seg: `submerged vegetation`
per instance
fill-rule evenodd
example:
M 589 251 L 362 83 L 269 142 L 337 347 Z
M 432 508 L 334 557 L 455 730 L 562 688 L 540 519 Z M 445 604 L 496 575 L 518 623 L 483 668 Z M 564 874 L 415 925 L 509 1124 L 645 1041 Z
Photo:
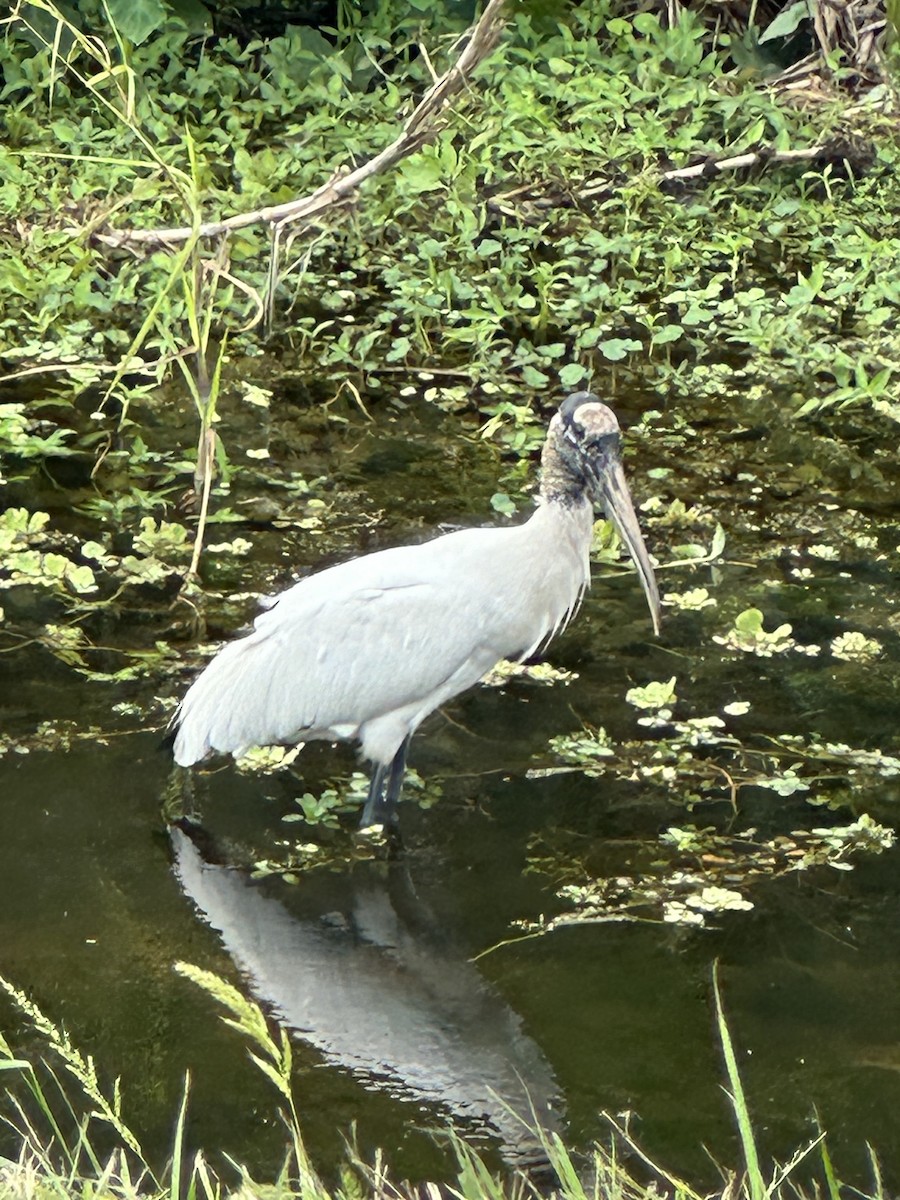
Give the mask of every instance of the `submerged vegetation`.
M 528 869 L 550 882 L 546 913 L 518 922 L 510 939 L 593 922 L 651 920 L 688 936 L 746 916 L 765 882 L 786 874 L 846 872 L 861 855 L 891 850 L 900 772 L 896 512 L 900 320 L 896 8 L 850 3 L 829 46 L 834 13 L 815 2 L 759 6 L 758 26 L 691 7 L 592 0 L 551 15 L 542 3 L 507 4 L 503 37 L 434 112 L 421 107 L 466 51 L 467 6 L 338 3 L 334 28 L 290 24 L 267 38 L 193 27 L 180 4 L 56 6 L 51 0 L 18 0 L 0 23 L 0 89 L 7 135 L 0 152 L 0 660 L 21 699 L 0 739 L 0 762 L 107 741 L 168 718 L 187 670 L 295 569 L 431 530 L 448 518 L 505 520 L 528 507 L 534 456 L 551 409 L 565 391 L 589 386 L 622 410 L 642 521 L 658 564 L 667 615 L 662 645 L 649 647 L 621 595 L 619 541 L 607 522 L 597 523 L 594 574 L 612 582 L 590 645 L 620 663 L 597 712 L 580 663 L 504 665 L 486 683 L 528 696 L 549 683 L 572 706 L 512 770 L 533 781 L 595 780 L 598 806 L 612 786 L 653 814 L 624 845 L 549 821 L 527 847 Z M 6 1066 L 31 1088 L 12 1111 L 24 1158 L 0 1167 L 0 1188 L 18 1194 L 219 1196 L 229 1189 L 201 1155 L 188 1161 L 183 1106 L 169 1174 L 156 1176 L 94 1068 L 21 991 L 6 990 L 88 1096 L 90 1118 L 51 1081 L 0 1042 Z M 379 852 L 348 834 L 361 776 L 295 781 L 295 751 L 254 751 L 237 769 L 291 781 L 272 845 L 234 848 L 236 862 L 290 882 Z M 273 1195 L 405 1195 L 384 1166 L 350 1154 L 337 1185 L 323 1182 L 306 1155 L 287 1039 L 240 993 L 195 972 L 192 977 L 225 1006 L 284 1106 L 290 1153 Z M 614 1150 L 577 1163 L 554 1134 L 546 1148 L 565 1197 L 695 1193 L 645 1160 L 633 1178 L 618 1155 L 637 1151 L 620 1126 Z M 718 1027 L 743 1153 L 741 1182 L 726 1178 L 725 1192 L 757 1199 L 794 1194 L 794 1164 L 763 1174 L 717 992 Z M 459 1141 L 457 1195 L 502 1198 L 511 1188 Z M 414 802 L 460 799 L 459 783 L 412 775 Z M 842 1190 L 823 1140 L 807 1151 L 831 1200 Z M 90 1140 L 97 1119 L 118 1147 L 111 1159 Z M 406 136 L 409 142 L 385 170 L 364 169 Z M 260 1194 L 247 1175 L 234 1185 L 242 1196 Z M 853 26 L 859 58 L 838 38 Z M 166 815 L 184 799 L 173 786 Z

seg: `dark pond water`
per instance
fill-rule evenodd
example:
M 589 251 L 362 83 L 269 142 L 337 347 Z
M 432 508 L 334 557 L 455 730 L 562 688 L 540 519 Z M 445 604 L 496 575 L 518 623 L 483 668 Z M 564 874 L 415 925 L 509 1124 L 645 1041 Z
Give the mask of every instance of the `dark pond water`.
M 714 1180 L 710 1159 L 738 1162 L 712 1014 L 711 971 L 716 960 L 761 1145 L 782 1161 L 813 1134 L 817 1111 L 840 1174 L 864 1182 L 867 1140 L 878 1150 L 888 1180 L 900 1184 L 900 850 L 857 859 L 852 873 L 824 867 L 755 885 L 751 911 L 725 913 L 704 931 L 656 923 L 588 925 L 505 946 L 472 962 L 478 953 L 514 935 L 513 922 L 559 909 L 552 878 L 526 870 L 532 839 L 561 832 L 625 872 L 635 845 L 673 824 L 728 824 L 727 794 L 687 815 L 673 791 L 575 773 L 535 779 L 526 772 L 549 761 L 549 738 L 602 723 L 617 737 L 635 737 L 635 712 L 623 702 L 628 687 L 672 676 L 693 715 L 714 714 L 736 699 L 751 701 L 742 734 L 810 734 L 898 754 L 897 471 L 878 428 L 788 430 L 774 407 L 735 420 L 708 416 L 687 443 L 664 417 L 645 438 L 633 439 L 629 468 L 637 496 L 702 502 L 729 534 L 722 562 L 661 572 L 663 592 L 707 586 L 719 607 L 670 615 L 656 644 L 634 575 L 599 578 L 577 621 L 552 649 L 550 660 L 579 674 L 564 688 L 522 682 L 472 691 L 426 723 L 414 744 L 410 764 L 444 793 L 434 808 L 404 807 L 405 853 L 398 864 L 368 863 L 258 884 L 219 864 L 275 855 L 287 837 L 306 840 L 301 826 L 282 822 L 297 792 L 355 767 L 350 750 L 310 747 L 290 772 L 256 778 L 225 768 L 197 781 L 195 803 L 213 851 L 205 865 L 190 841 L 169 835 L 160 813 L 170 785 L 170 762 L 159 748 L 157 693 L 182 687 L 86 682 L 34 645 L 1 658 L 3 721 L 16 734 L 61 718 L 120 731 L 107 742 L 0 757 L 0 974 L 22 989 L 124 1088 L 126 1117 L 157 1161 L 167 1153 L 185 1070 L 192 1075 L 191 1142 L 271 1173 L 283 1153 L 275 1096 L 206 996 L 172 969 L 182 959 L 242 983 L 295 1029 L 297 1089 L 310 1151 L 325 1171 L 334 1166 L 353 1127 L 364 1154 L 383 1146 L 397 1175 L 423 1179 L 447 1171 L 446 1152 L 430 1133 L 452 1117 L 476 1138 L 490 1125 L 507 1160 L 527 1158 L 532 1150 L 502 1104 L 524 1107 L 523 1088 L 541 1116 L 579 1148 L 607 1135 L 601 1112 L 634 1113 L 632 1130 L 653 1157 L 696 1181 Z M 232 591 L 264 589 L 306 564 L 426 535 L 441 523 L 485 518 L 506 464 L 468 428 L 429 409 L 384 407 L 374 428 L 350 411 L 347 423 L 312 428 L 303 410 L 266 430 L 277 468 L 338 481 L 323 530 L 273 529 L 257 516 L 239 530 L 254 542 L 254 555 L 219 568 L 216 585 Z M 798 641 L 825 647 L 819 657 L 734 655 L 711 641 L 751 604 L 764 610 L 767 629 L 788 620 Z M 752 787 L 740 795 L 740 821 L 775 833 L 852 818 Z M 168 636 L 172 615 L 160 604 L 116 616 L 110 634 L 120 644 Z M 884 653 L 867 666 L 833 659 L 827 643 L 848 628 L 880 639 Z M 900 784 L 888 776 L 852 798 L 856 810 L 893 826 Z M 648 523 L 650 547 L 665 562 L 672 544 L 710 536 Z M 18 1050 L 38 1055 L 44 1048 L 4 1003 L 0 1023 Z M 78 527 L 62 494 L 35 479 L 35 502 Z M 210 637 L 234 627 L 254 608 L 250 599 L 240 615 L 213 604 Z M 110 713 L 122 698 L 143 706 L 146 724 Z M 9 594 L 18 629 L 28 629 L 26 597 Z M 805 552 L 818 542 L 837 549 L 831 561 Z M 662 482 L 645 472 L 668 466 Z

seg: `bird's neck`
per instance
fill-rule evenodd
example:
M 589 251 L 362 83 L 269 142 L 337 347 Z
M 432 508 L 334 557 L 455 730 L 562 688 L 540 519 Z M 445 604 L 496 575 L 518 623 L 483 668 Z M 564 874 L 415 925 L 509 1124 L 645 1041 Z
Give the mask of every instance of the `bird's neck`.
M 523 527 L 523 536 L 530 544 L 530 552 L 522 557 L 527 566 L 522 592 L 527 595 L 539 590 L 551 618 L 546 630 L 561 628 L 574 612 L 590 580 L 590 551 L 594 521 L 593 507 L 584 489 L 548 489 L 543 486 L 537 508 Z
M 543 447 L 541 458 L 541 472 L 540 493 L 543 503 L 553 503 L 568 508 L 582 507 L 587 501 L 584 479 L 576 475 L 564 461 L 552 439 L 548 438 Z

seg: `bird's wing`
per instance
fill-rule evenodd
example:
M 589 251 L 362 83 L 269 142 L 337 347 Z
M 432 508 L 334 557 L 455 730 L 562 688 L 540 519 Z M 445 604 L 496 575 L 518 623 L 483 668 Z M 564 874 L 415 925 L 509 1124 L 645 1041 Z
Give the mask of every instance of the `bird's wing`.
M 417 721 L 443 701 L 477 681 L 498 659 L 523 647 L 503 645 L 505 621 L 482 561 L 474 574 L 460 555 L 434 555 L 435 542 L 411 549 L 380 552 L 319 573 L 292 587 L 256 620 L 253 633 L 224 647 L 187 693 L 176 719 L 175 758 L 187 766 L 213 750 L 238 753 L 249 746 L 303 740 L 304 736 L 354 737 L 362 724 L 400 710 L 419 712 Z

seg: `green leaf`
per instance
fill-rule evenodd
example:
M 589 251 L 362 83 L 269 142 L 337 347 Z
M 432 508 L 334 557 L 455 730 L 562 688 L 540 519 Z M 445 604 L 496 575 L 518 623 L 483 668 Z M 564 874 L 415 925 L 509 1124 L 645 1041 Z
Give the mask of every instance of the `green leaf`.
M 660 22 L 658 17 L 654 13 L 646 12 L 639 12 L 633 17 L 632 22 L 634 30 L 643 35 L 647 35 L 652 36 L 660 33 Z
M 530 387 L 537 388 L 544 388 L 550 381 L 550 377 L 535 367 L 530 365 L 525 365 L 522 369 L 522 374 L 524 382 Z
M 598 343 L 598 348 L 609 361 L 621 361 L 628 353 L 640 350 L 642 346 L 640 342 L 632 338 L 612 338 Z
M 735 629 L 742 633 L 758 634 L 762 632 L 764 616 L 762 612 L 756 608 L 751 608 L 741 612 L 736 618 L 734 624 Z
M 558 373 L 561 384 L 567 388 L 575 387 L 585 382 L 586 370 L 580 364 L 574 363 L 570 363 L 560 369 Z
M 676 688 L 676 677 L 672 676 L 668 681 L 654 681 L 642 687 L 635 687 L 628 690 L 625 697 L 626 702 L 640 709 L 656 710 L 674 705 L 677 701 Z
M 403 162 L 397 170 L 411 191 L 419 193 L 434 190 L 442 186 L 443 180 L 443 170 L 440 162 L 434 154 L 427 156 L 423 153 Z
M 394 339 L 391 347 L 385 355 L 386 362 L 397 362 L 405 359 L 410 349 L 411 343 L 410 338 L 406 336 L 402 336 Z
M 700 325 L 707 324 L 713 320 L 715 313 L 711 310 L 700 306 L 696 304 L 692 304 L 681 318 L 684 325 Z
M 107 7 L 111 18 L 119 33 L 135 45 L 141 44 L 153 33 L 160 29 L 167 17 L 167 10 L 161 0 L 107 0 Z
M 809 791 L 809 785 L 797 776 L 793 770 L 786 770 L 783 775 L 768 779 L 761 779 L 757 781 L 758 786 L 771 790 L 784 797 L 788 797 L 799 792 Z
M 797 1 L 779 13 L 768 26 L 759 39 L 760 43 L 779 38 L 786 38 L 794 33 L 802 21 L 810 15 L 807 0 L 795 0 Z
M 88 566 L 69 564 L 66 574 L 66 579 L 76 592 L 83 594 L 96 591 L 97 587 L 93 572 Z
M 208 8 L 199 0 L 170 0 L 170 8 L 175 16 L 184 23 L 189 33 L 197 35 L 202 34 L 211 35 L 213 31 L 212 19 Z
M 683 327 L 679 324 L 668 324 L 654 331 L 651 340 L 651 345 L 662 345 L 671 343 L 678 340 L 684 332 Z
M 44 574 L 48 577 L 59 579 L 64 578 L 72 564 L 63 556 L 53 552 L 45 554 L 41 562 Z

